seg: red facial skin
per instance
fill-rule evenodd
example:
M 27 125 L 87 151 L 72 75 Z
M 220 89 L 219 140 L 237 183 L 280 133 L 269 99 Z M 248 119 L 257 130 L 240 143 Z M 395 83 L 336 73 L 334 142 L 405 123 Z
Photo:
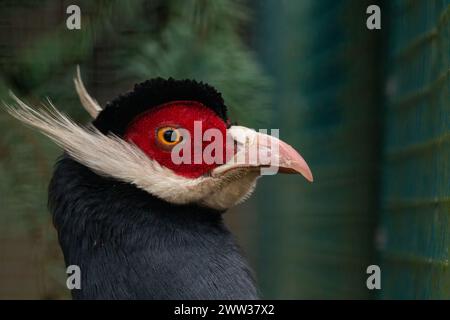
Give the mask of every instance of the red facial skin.
M 214 128 L 220 130 L 223 141 L 223 155 L 226 155 L 226 123 L 210 109 L 200 103 L 192 101 L 173 101 L 159 106 L 137 117 L 129 126 L 126 131 L 124 136 L 125 140 L 132 142 L 136 145 L 150 158 L 157 161 L 160 164 L 172 170 L 177 174 L 189 178 L 196 178 L 206 174 L 221 164 L 221 163 L 206 164 L 202 155 L 200 164 L 194 164 L 194 156 L 197 151 L 202 153 L 206 146 L 212 142 L 206 141 L 198 142 L 198 146 L 202 146 L 202 150 L 194 150 L 194 138 L 202 140 L 203 134 L 207 129 Z M 169 127 L 182 128 L 189 131 L 191 142 L 191 164 L 176 164 L 172 161 L 170 148 L 164 147 L 158 142 L 157 133 L 158 129 L 164 127 Z M 194 121 L 201 121 L 202 125 L 202 131 L 200 137 L 194 137 Z

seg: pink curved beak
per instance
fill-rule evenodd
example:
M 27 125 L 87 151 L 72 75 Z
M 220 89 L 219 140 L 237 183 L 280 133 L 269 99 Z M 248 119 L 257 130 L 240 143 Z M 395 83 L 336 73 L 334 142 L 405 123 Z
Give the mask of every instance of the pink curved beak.
M 291 146 L 286 143 L 282 141 L 277 139 L 279 144 L 279 152 L 280 156 L 279 163 L 279 168 L 281 173 L 288 173 L 293 174 L 297 173 L 303 175 L 308 181 L 313 182 L 314 178 L 312 173 L 308 165 L 301 155 Z
M 217 175 L 238 168 L 261 169 L 261 175 L 269 175 L 276 174 L 277 172 L 303 175 L 308 181 L 313 182 L 313 175 L 308 165 L 301 155 L 291 146 L 274 136 L 268 135 L 264 133 L 260 133 L 248 128 L 240 126 L 233 126 L 228 129 L 228 134 L 231 139 L 231 144 L 236 145 L 237 150 L 234 150 L 234 154 L 225 164 L 218 167 L 213 170 L 213 175 Z

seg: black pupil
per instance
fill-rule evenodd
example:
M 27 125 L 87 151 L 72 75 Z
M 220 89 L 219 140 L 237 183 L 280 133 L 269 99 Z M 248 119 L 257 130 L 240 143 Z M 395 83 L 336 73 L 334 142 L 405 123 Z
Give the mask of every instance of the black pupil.
M 174 132 L 175 131 L 170 129 L 165 131 L 163 136 L 165 141 L 173 143 L 174 142 L 176 142 L 177 136 L 178 135 Z

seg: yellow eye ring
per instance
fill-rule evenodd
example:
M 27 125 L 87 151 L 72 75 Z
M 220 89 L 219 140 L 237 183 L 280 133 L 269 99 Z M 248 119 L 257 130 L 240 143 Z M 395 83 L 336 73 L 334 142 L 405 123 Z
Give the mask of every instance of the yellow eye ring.
M 172 147 L 177 144 L 182 140 L 182 137 L 180 133 L 176 128 L 168 126 L 169 127 L 162 127 L 157 129 L 157 135 L 156 133 L 158 143 L 163 147 Z

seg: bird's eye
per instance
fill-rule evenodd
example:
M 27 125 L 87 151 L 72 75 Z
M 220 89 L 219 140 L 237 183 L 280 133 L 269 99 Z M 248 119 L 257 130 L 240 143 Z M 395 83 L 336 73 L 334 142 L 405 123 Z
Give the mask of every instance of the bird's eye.
M 182 140 L 182 137 L 177 129 L 173 127 L 162 127 L 157 130 L 157 140 L 160 145 L 165 148 L 174 146 Z

